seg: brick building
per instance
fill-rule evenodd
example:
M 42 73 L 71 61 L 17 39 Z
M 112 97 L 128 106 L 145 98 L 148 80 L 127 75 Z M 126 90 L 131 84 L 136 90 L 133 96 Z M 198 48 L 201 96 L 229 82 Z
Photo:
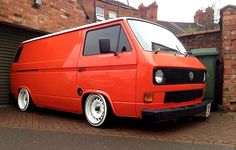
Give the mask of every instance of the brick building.
M 31 38 L 66 29 L 71 28 L 90 23 L 118 17 L 128 16 L 142 18 L 144 15 L 146 19 L 156 22 L 157 18 L 157 5 L 154 1 L 151 5 L 146 7 L 142 4 L 142 10 L 136 9 L 120 2 L 113 0 L 44 0 L 29 0 L 25 1 L 21 0 L 1 0 L 0 3 L 0 105 L 5 105 L 10 104 L 11 100 L 9 81 L 9 76 L 11 63 L 15 54 L 18 44 L 23 41 Z M 148 13 L 146 15 L 143 13 Z

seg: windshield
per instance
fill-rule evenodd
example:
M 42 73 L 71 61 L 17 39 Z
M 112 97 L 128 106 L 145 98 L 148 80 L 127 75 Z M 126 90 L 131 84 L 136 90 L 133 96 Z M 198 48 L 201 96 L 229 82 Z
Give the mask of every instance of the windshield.
M 138 40 L 144 50 L 149 51 L 153 51 L 155 52 L 160 50 L 165 51 L 172 51 L 179 52 L 183 54 L 187 54 L 186 50 L 182 44 L 174 34 L 166 29 L 157 25 L 148 22 L 137 20 L 131 20 L 132 19 L 128 20 L 128 22 L 131 27 L 131 28 Z

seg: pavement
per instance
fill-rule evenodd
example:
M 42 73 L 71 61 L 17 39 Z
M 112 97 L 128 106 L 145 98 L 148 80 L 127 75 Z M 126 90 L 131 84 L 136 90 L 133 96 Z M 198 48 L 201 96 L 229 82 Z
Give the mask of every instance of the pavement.
M 234 150 L 234 148 L 232 147 L 214 145 L 198 144 L 192 144 L 180 143 L 168 141 L 160 141 L 145 139 L 125 137 L 109 136 L 104 136 L 87 134 L 58 132 L 52 131 L 42 131 L 26 129 L 1 128 L 0 128 L 0 138 L 1 140 L 0 145 L 1 149 L 6 150 L 40 150 L 44 149 L 57 150 L 89 150 L 93 149 L 98 150 L 131 150 L 133 149 L 138 150 L 142 150 L 146 149 L 151 150 L 167 150 L 171 149 L 178 150 L 207 150 L 211 149 L 218 150 Z
M 20 112 L 17 107 L 8 107 L 4 108 L 0 108 L 0 149 L 41 149 L 66 149 L 125 149 L 179 149 L 236 149 L 236 113 L 212 113 L 209 119 L 205 120 L 200 118 L 195 117 L 190 119 L 186 118 L 176 121 L 172 121 L 152 124 L 145 122 L 142 120 L 126 118 L 118 118 L 114 119 L 111 126 L 106 129 L 100 129 L 89 126 L 84 117 L 80 115 L 56 111 L 46 109 L 38 108 L 31 112 Z

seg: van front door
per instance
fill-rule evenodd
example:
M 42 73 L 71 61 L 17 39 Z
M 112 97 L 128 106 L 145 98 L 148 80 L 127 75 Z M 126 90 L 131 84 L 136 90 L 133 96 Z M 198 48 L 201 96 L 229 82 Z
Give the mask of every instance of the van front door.
M 113 108 L 114 113 L 119 116 L 130 116 L 128 117 L 136 116 L 135 105 L 135 94 L 136 72 L 136 52 L 131 43 L 124 29 L 121 24 L 116 24 L 102 27 L 89 29 L 84 32 L 84 34 L 86 37 L 84 43 L 78 63 L 77 86 L 83 90 L 83 92 L 95 92 L 103 94 L 109 99 L 111 104 Z

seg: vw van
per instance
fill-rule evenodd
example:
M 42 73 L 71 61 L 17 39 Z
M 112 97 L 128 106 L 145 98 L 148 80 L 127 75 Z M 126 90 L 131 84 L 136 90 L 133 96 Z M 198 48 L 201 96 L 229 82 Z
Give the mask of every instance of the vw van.
M 111 20 L 87 25 L 59 32 L 28 40 L 21 43 L 12 64 L 11 75 L 11 89 L 14 96 L 17 100 L 19 109 L 24 112 L 32 108 L 32 105 L 63 111 L 84 114 L 89 124 L 95 127 L 103 127 L 109 122 L 109 118 L 113 115 L 120 117 L 128 117 L 155 120 L 168 120 L 203 113 L 209 117 L 211 102 L 203 100 L 205 91 L 206 69 L 196 58 L 188 54 L 185 48 L 174 34 L 163 27 L 152 22 L 135 18 L 118 18 Z

